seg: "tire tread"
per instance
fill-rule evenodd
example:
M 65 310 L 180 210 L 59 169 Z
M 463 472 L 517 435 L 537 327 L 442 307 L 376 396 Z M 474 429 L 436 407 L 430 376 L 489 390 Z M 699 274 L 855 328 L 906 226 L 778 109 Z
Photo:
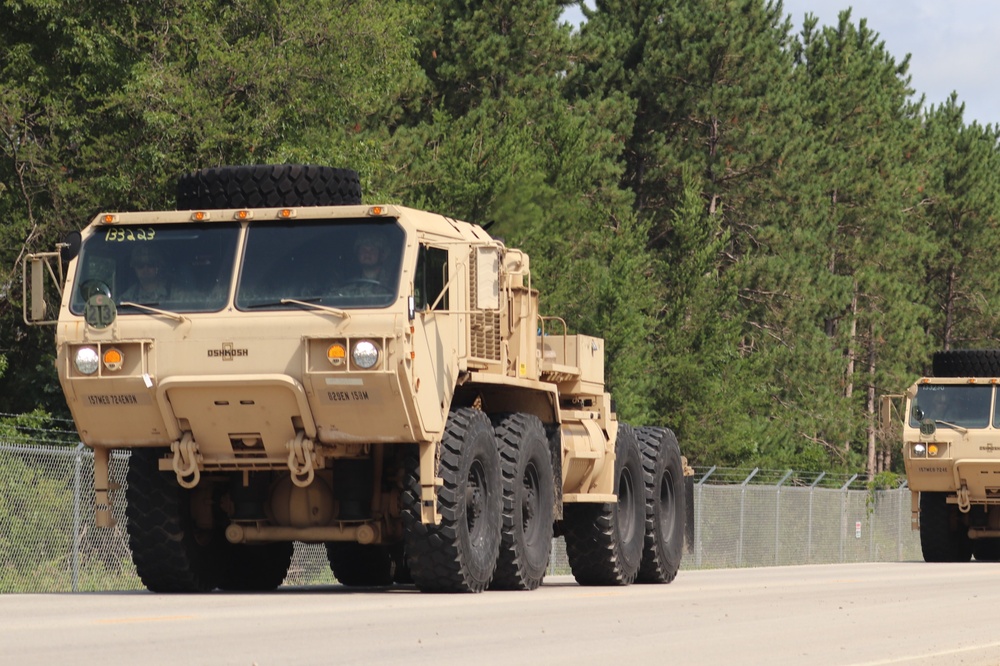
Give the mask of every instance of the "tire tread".
M 181 175 L 176 186 L 176 204 L 178 210 L 340 205 L 360 204 L 362 200 L 360 180 L 357 171 L 323 166 L 290 164 L 276 165 L 226 166 L 202 169 Z

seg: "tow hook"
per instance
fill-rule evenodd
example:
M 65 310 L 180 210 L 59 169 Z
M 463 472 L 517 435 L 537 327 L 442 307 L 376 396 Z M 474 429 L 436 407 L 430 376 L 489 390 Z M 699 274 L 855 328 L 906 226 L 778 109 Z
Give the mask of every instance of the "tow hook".
M 198 454 L 191 433 L 185 432 L 181 440 L 170 445 L 173 455 L 172 468 L 176 475 L 178 483 L 181 487 L 189 489 L 197 486 L 200 480 L 200 471 L 198 465 Z
M 310 485 L 314 479 L 315 474 L 314 467 L 314 445 L 311 440 L 305 439 L 304 433 L 299 431 L 294 439 L 288 442 L 287 446 L 289 450 L 288 465 L 291 475 L 291 480 L 296 486 L 304 488 Z
M 958 507 L 961 513 L 969 513 L 971 508 L 970 493 L 966 484 L 963 484 L 957 492 Z

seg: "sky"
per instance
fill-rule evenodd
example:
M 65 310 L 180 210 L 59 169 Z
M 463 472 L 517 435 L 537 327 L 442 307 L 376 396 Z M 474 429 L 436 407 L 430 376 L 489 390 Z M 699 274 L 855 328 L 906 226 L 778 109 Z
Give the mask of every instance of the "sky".
M 923 95 L 927 106 L 943 103 L 953 91 L 957 92 L 959 102 L 965 102 L 965 122 L 1000 125 L 1000 83 L 991 72 L 1000 69 L 1000 0 L 853 0 L 783 0 L 784 13 L 792 18 L 794 34 L 799 34 L 805 14 L 813 13 L 822 25 L 836 25 L 840 11 L 851 7 L 853 23 L 864 17 L 870 29 L 878 33 L 897 63 L 910 53 L 909 73 L 915 98 Z M 577 23 L 583 18 L 580 11 L 574 8 L 563 15 L 566 21 Z

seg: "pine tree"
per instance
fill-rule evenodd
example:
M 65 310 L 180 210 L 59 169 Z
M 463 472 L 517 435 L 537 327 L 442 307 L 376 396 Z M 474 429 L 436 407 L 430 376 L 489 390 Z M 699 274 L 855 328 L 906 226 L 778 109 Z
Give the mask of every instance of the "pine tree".
M 676 425 L 683 439 L 694 442 L 693 457 L 736 465 L 759 459 L 766 445 L 762 438 L 770 411 L 768 377 L 759 371 L 759 330 L 745 327 L 754 304 L 744 295 L 747 265 L 761 243 L 757 233 L 769 215 L 770 179 L 779 165 L 794 124 L 787 81 L 792 69 L 787 47 L 789 27 L 779 8 L 758 0 L 694 2 L 689 0 L 662 0 L 640 4 L 611 0 L 597 4 L 582 32 L 580 65 L 570 74 L 570 90 L 581 97 L 599 95 L 612 99 L 624 93 L 636 108 L 631 132 L 625 140 L 623 185 L 636 192 L 636 212 L 650 229 L 649 246 L 655 252 L 660 304 L 656 335 L 659 376 L 655 405 L 661 419 Z
M 405 202 L 478 223 L 495 222 L 490 232 L 525 250 L 532 257 L 533 283 L 539 287 L 543 312 L 564 317 L 571 331 L 604 337 L 607 342 L 607 377 L 622 419 L 645 422 L 654 374 L 648 366 L 655 286 L 645 245 L 646 231 L 631 211 L 631 196 L 619 188 L 621 144 L 617 140 L 630 109 L 600 98 L 566 101 L 562 92 L 570 62 L 570 26 L 559 23 L 560 2 L 517 3 L 510 0 L 501 2 L 435 2 L 421 30 L 420 56 L 430 85 L 419 106 L 405 115 L 394 129 L 394 152 L 404 167 L 389 180 L 389 187 Z
M 997 150 L 1000 133 L 994 126 L 965 125 L 962 118 L 964 107 L 953 94 L 948 101 L 929 110 L 923 121 L 922 144 L 926 146 L 923 169 L 924 223 L 932 233 L 934 250 L 928 268 L 924 300 L 932 312 L 927 328 L 937 348 L 996 346 L 1000 327 L 1000 238 L 996 232 L 1000 206 L 1000 175 Z
M 801 148 L 790 153 L 782 172 L 781 188 L 791 193 L 782 224 L 771 230 L 771 252 L 788 260 L 789 273 L 782 287 L 791 295 L 777 321 L 787 327 L 781 337 L 795 341 L 787 356 L 788 383 L 781 396 L 799 418 L 796 427 L 805 437 L 823 446 L 832 459 L 852 467 L 861 461 L 861 449 L 867 449 L 869 463 L 874 465 L 874 391 L 897 380 L 902 359 L 925 350 L 918 328 L 920 308 L 914 305 L 919 287 L 913 279 L 913 270 L 926 260 L 926 242 L 912 225 L 917 197 L 913 157 L 917 127 L 915 105 L 910 103 L 906 59 L 897 64 L 863 19 L 855 26 L 843 11 L 836 26 L 817 30 L 815 17 L 807 17 L 796 55 L 795 79 L 807 129 Z

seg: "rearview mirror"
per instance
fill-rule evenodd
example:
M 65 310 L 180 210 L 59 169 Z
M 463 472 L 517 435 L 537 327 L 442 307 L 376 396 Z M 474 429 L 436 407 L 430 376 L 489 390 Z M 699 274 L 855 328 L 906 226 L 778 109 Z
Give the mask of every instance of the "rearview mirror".
M 56 320 L 50 308 L 50 303 L 58 304 L 61 298 L 63 277 L 62 263 L 58 261 L 59 253 L 47 252 L 27 255 L 22 262 L 22 314 L 24 322 L 30 325 L 55 324 Z

